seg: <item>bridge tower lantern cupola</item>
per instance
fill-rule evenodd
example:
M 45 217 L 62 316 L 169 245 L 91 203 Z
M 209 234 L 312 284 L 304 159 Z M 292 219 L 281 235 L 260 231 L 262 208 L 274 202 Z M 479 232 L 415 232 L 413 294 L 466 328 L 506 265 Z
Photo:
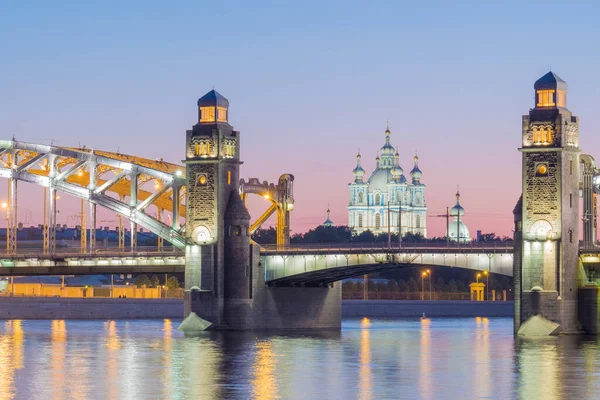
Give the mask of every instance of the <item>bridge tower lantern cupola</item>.
M 228 123 L 228 115 L 229 101 L 217 91 L 213 89 L 198 100 L 198 122 L 202 124 Z
M 566 82 L 557 75 L 551 71 L 550 71 L 535 82 L 534 86 L 535 92 L 535 108 L 566 108 L 566 102 L 567 86 Z

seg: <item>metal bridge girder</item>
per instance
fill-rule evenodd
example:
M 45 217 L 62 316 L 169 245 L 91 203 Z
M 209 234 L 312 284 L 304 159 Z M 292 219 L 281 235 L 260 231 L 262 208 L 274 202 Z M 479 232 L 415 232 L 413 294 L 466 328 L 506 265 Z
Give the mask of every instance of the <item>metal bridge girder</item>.
M 171 210 L 162 199 L 168 198 L 168 189 L 182 187 L 186 184 L 184 168 L 172 164 L 113 153 L 97 152 L 87 149 L 78 149 L 14 141 L 0 140 L 0 158 L 7 156 L 13 160 L 11 163 L 3 162 L 4 166 L 0 167 L 0 177 L 23 181 L 50 188 L 49 192 L 57 190 L 78 198 L 97 204 L 127 217 L 134 223 L 139 224 L 178 247 L 185 247 L 185 241 L 174 218 L 172 226 L 167 225 L 145 213 L 145 209 L 154 202 L 162 201 L 158 207 Z M 163 182 L 161 190 L 154 194 L 145 192 L 141 203 L 127 204 L 104 193 L 128 174 L 138 175 L 143 174 Z M 97 169 L 101 166 L 116 173 L 111 179 L 101 181 L 97 177 Z M 85 178 L 73 174 L 86 166 L 90 172 L 87 183 Z M 38 170 L 32 170 L 33 166 L 43 160 L 47 162 Z M 181 211 L 173 214 L 178 220 Z M 20 162 L 16 160 L 18 155 L 22 156 Z M 59 160 L 63 170 L 57 167 Z M 180 207 L 178 197 L 176 203 Z M 138 189 L 136 184 L 136 194 Z

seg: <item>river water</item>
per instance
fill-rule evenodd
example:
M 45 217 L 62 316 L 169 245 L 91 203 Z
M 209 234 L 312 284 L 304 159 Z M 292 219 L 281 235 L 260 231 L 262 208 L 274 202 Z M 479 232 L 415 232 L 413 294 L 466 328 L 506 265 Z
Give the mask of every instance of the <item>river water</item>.
M 208 333 L 200 337 L 185 338 L 176 329 L 180 321 L 161 320 L 90 321 L 0 321 L 0 399 L 328 399 L 474 399 L 478 398 L 525 399 L 600 398 L 600 347 L 597 338 L 562 337 L 539 340 L 518 340 L 512 336 L 512 320 L 504 318 L 463 318 L 459 319 L 402 320 L 344 320 L 342 332 L 314 335 L 290 335 L 230 333 Z

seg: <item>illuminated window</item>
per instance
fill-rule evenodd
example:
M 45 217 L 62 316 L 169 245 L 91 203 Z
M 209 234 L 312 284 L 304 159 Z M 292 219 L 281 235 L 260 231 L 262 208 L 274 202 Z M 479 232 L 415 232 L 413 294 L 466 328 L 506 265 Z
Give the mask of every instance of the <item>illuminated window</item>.
M 381 227 L 381 216 L 380 214 L 376 214 L 375 217 L 375 229 L 380 229 Z
M 223 144 L 223 153 L 224 157 L 234 157 L 235 155 L 235 142 L 231 141 L 224 141 Z
M 359 214 L 358 217 L 358 227 L 362 228 L 363 226 L 363 214 Z
M 227 122 L 227 109 L 224 107 L 217 107 L 217 121 L 220 122 Z
M 196 143 L 195 143 L 194 147 L 196 156 L 209 156 L 210 154 L 211 149 L 210 142 L 205 141 L 201 141 Z
M 555 90 L 538 90 L 537 93 L 538 100 L 537 103 L 537 107 L 548 107 L 555 106 L 554 97 Z
M 215 107 L 210 106 L 212 107 L 200 107 L 200 122 L 215 122 Z
M 227 174 L 227 183 L 230 184 L 231 184 L 231 171 L 228 171 Z
M 552 141 L 552 132 L 551 128 L 548 127 L 546 131 L 546 138 L 545 142 L 547 143 L 551 143 Z
M 558 107 L 566 107 L 566 95 L 565 91 L 561 90 L 558 90 L 557 93 L 557 101 Z

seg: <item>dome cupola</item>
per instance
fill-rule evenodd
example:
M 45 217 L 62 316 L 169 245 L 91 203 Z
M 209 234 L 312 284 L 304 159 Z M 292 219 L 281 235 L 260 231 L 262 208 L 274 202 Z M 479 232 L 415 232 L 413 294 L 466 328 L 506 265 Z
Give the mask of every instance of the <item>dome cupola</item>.
M 198 109 L 198 123 L 228 123 L 228 113 L 229 101 L 223 96 L 215 90 L 213 89 L 199 99 L 197 103 Z
M 415 155 L 414 158 L 414 166 L 410 173 L 412 180 L 413 184 L 421 183 L 420 182 L 422 172 L 419 167 L 418 164 L 418 160 L 419 160 L 417 155 Z
M 327 213 L 327 218 L 325 222 L 322 225 L 326 227 L 333 227 L 334 225 L 334 224 L 330 217 L 331 212 L 329 207 L 328 206 Z
M 394 147 L 390 144 L 390 138 L 391 132 L 388 127 L 385 132 L 386 136 L 385 143 L 382 148 L 381 146 L 380 152 L 381 158 L 380 162 L 379 167 L 385 169 L 392 169 L 394 165 Z
M 550 71 L 536 81 L 534 85 L 535 93 L 535 108 L 566 108 L 566 100 L 567 86 L 566 82 L 557 75 L 551 71 Z
M 465 213 L 464 209 L 460 204 L 460 195 L 459 191 L 457 191 L 456 196 L 456 203 L 454 207 L 450 210 L 450 215 L 456 217 L 456 216 L 460 216 L 462 217 Z
M 400 182 L 402 179 L 403 170 L 399 165 L 399 155 L 397 151 L 394 156 L 394 166 L 391 171 L 393 179 L 396 182 Z
M 353 171 L 354 176 L 355 178 L 355 182 L 361 182 L 363 181 L 363 177 L 365 173 L 364 169 L 361 166 L 361 157 L 360 153 L 358 154 L 357 155 L 357 165 Z

